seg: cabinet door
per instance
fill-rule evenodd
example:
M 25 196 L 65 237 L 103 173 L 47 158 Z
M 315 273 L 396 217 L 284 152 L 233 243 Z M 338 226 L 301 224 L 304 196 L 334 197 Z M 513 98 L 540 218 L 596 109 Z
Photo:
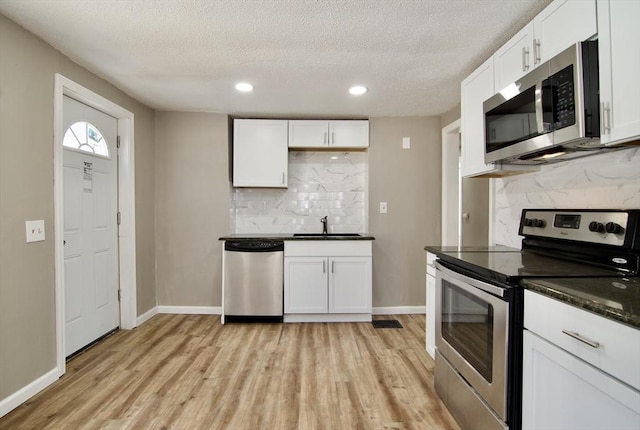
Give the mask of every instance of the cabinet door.
M 369 145 L 369 121 L 330 121 L 329 126 L 330 138 L 329 142 L 331 147 L 342 148 L 367 148 Z
M 288 165 L 288 150 L 287 145 L 288 125 L 286 120 L 234 120 L 233 153 L 233 187 L 287 187 Z
M 372 263 L 370 257 L 335 257 L 329 259 L 330 269 L 329 296 L 329 313 L 372 313 Z
M 324 257 L 286 257 L 284 263 L 284 312 L 290 314 L 328 313 L 328 260 Z
M 618 430 L 631 429 L 637 430 L 640 422 L 640 393 L 525 329 L 523 351 L 523 430 L 544 429 L 564 429 L 589 430 L 614 429 Z
M 522 29 L 494 54 L 495 78 L 495 87 L 496 91 L 500 91 L 510 84 L 514 82 L 533 69 L 533 23 L 531 22 Z
M 600 95 L 602 120 L 601 141 L 605 143 L 620 143 L 640 137 L 640 62 L 640 56 L 637 52 L 638 43 L 640 43 L 640 1 L 620 1 L 598 0 L 598 10 L 600 81 Z M 636 53 L 632 54 L 632 49 L 636 49 Z
M 494 94 L 494 73 L 493 56 L 481 66 L 462 82 L 461 87 L 461 137 L 462 141 L 461 154 L 461 172 L 463 177 L 474 176 L 492 171 L 494 168 L 493 164 L 484 163 L 485 141 L 483 102 Z
M 289 123 L 289 139 L 288 146 L 291 148 L 316 148 L 327 147 L 329 144 L 329 121 L 309 120 L 291 120 Z
M 435 316 L 436 284 L 436 277 L 428 274 L 426 276 L 426 349 L 430 356 L 435 359 L 435 326 L 436 322 Z
M 586 40 L 594 36 L 598 31 L 596 19 L 596 7 L 595 0 L 555 0 L 534 18 L 534 47 L 533 64 L 534 68 L 542 62 L 548 60 L 577 42 Z

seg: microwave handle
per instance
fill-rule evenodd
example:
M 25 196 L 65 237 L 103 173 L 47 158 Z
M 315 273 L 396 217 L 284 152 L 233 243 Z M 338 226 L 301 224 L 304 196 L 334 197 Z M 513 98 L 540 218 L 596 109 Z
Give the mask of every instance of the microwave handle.
M 535 109 L 537 129 L 538 134 L 542 135 L 553 131 L 552 122 L 544 122 L 546 116 L 545 113 L 552 115 L 552 112 L 544 112 L 545 105 L 544 101 L 546 98 L 551 98 L 551 103 L 546 103 L 553 108 L 552 96 L 554 96 L 550 93 L 553 89 L 549 79 L 546 79 L 536 84 L 535 97 Z
M 544 118 L 543 112 L 542 95 L 542 83 L 537 83 L 535 93 L 535 109 L 537 129 L 538 134 L 543 134 L 544 132 L 543 118 Z

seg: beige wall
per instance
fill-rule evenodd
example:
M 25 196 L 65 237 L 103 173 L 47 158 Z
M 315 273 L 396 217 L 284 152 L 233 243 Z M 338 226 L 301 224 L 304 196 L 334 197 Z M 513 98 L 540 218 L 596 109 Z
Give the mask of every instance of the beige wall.
M 440 120 L 440 124 L 441 128 L 442 128 L 461 118 L 461 105 L 460 103 L 450 110 L 441 115 Z
M 0 401 L 55 367 L 55 340 L 53 192 L 53 113 L 54 73 L 60 73 L 135 113 L 136 186 L 138 303 L 139 313 L 155 306 L 154 241 L 154 112 L 74 63 L 38 38 L 0 14 Z M 29 244 L 25 244 L 25 220 L 45 219 L 46 241 Z
M 400 306 L 425 306 L 425 255 L 424 246 L 428 244 L 439 244 L 441 239 L 441 134 L 440 117 L 406 117 L 402 118 L 371 118 L 370 124 L 369 175 L 369 201 L 370 233 L 375 236 L 373 262 L 373 307 Z M 379 214 L 379 204 L 382 200 L 388 202 L 388 214 Z M 402 137 L 411 137 L 411 150 L 402 149 Z
M 156 179 L 157 213 L 156 243 L 158 304 L 172 306 L 221 306 L 221 243 L 217 238 L 229 234 L 230 224 L 229 204 L 230 190 L 228 169 L 228 120 L 227 115 L 200 113 L 158 112 L 156 118 Z

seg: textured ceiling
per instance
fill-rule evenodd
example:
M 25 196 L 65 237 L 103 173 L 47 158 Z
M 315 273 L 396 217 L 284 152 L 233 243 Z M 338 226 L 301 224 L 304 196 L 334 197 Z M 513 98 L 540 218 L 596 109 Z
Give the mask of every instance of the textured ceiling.
M 161 110 L 222 112 L 240 116 L 353 117 L 439 115 L 455 106 L 459 100 L 459 85 L 462 79 L 548 4 L 549 0 L 282 0 L 0 0 L 0 12 L 40 37 L 72 59 L 151 107 Z M 347 89 L 355 83 L 369 87 L 367 95 L 359 97 L 349 95 Z M 237 81 L 249 81 L 256 87 L 252 93 L 242 94 L 234 90 Z

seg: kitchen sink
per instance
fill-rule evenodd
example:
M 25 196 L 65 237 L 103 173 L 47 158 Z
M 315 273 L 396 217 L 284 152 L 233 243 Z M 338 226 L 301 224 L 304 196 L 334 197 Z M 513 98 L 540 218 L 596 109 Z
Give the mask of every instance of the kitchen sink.
M 358 237 L 361 235 L 358 233 L 330 233 L 326 234 L 320 233 L 296 233 L 292 236 L 297 237 Z

